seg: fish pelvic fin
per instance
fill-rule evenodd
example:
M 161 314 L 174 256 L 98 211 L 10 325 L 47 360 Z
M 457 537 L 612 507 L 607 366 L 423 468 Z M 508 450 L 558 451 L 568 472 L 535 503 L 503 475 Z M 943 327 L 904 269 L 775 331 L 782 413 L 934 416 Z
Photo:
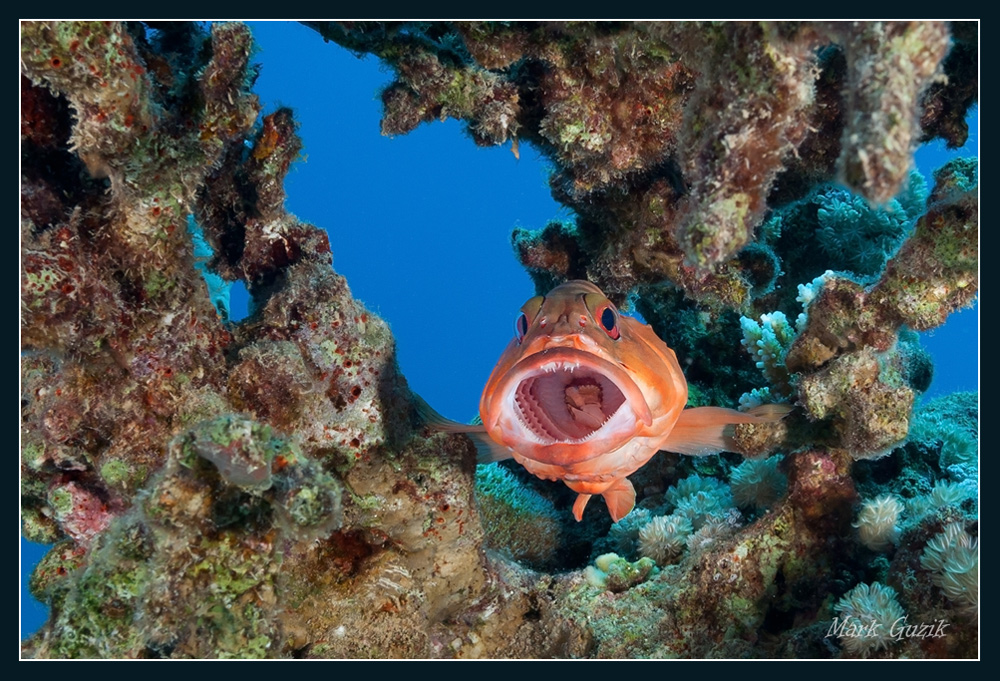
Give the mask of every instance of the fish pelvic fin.
M 623 478 L 602 493 L 613 522 L 618 522 L 627 515 L 633 508 L 635 504 L 635 491 L 633 486 L 627 478 Z
M 592 495 L 590 494 L 578 494 L 573 506 L 572 512 L 577 522 L 581 522 L 584 510 Z
M 733 440 L 733 425 L 747 423 L 766 423 L 779 421 L 793 409 L 792 405 L 778 404 L 759 405 L 745 413 L 730 409 L 714 407 L 701 407 L 684 410 L 665 442 L 661 443 L 661 449 L 693 456 L 702 456 L 714 454 L 724 451 L 735 451 L 736 446 Z
M 436 411 L 419 395 L 411 392 L 411 401 L 417 414 L 422 422 L 430 429 L 439 432 L 468 435 L 477 449 L 477 464 L 483 464 L 512 458 L 512 452 L 507 448 L 495 442 L 486 432 L 486 428 L 481 424 L 465 424 L 448 419 Z

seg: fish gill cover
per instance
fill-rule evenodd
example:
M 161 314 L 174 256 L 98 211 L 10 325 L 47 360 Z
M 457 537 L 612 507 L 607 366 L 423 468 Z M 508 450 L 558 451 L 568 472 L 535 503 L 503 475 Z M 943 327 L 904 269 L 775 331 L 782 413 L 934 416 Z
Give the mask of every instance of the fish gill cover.
M 737 427 L 739 454 L 694 459 L 662 452 L 634 476 L 638 507 L 614 527 L 592 503 L 578 527 L 569 520 L 573 495 L 514 470 L 476 474 L 473 446 L 463 436 L 429 433 L 415 416 L 390 327 L 355 298 L 333 264 L 327 233 L 286 211 L 284 181 L 303 152 L 293 109 L 260 110 L 251 30 L 238 23 L 23 22 L 22 30 L 21 488 L 23 536 L 53 546 L 30 575 L 31 592 L 51 608 L 47 623 L 21 645 L 26 657 L 975 657 L 978 653 L 977 395 L 963 392 L 922 403 L 933 367 L 917 336 L 974 301 L 978 286 L 978 183 L 975 157 L 951 161 L 922 187 L 909 174 L 916 145 L 937 138 L 961 147 L 978 90 L 977 22 L 483 22 L 311 24 L 315 39 L 376 56 L 394 75 L 381 92 L 383 135 L 404 135 L 424 122 L 458 118 L 477 145 L 539 151 L 552 165 L 551 192 L 574 218 L 512 232 L 513 250 L 541 292 L 571 278 L 589 278 L 622 308 L 637 310 L 678 354 L 690 385 L 690 404 L 737 407 L 783 400 L 798 407 L 777 432 Z M 464 342 L 500 348 L 504 339 L 482 338 L 476 315 L 426 293 L 417 298 L 428 335 L 462 333 Z M 239 283 L 250 293 L 250 315 L 231 321 L 224 290 Z M 327 186 L 329 230 L 366 231 L 337 221 L 338 207 L 355 200 Z M 443 353 L 437 382 L 448 385 L 448 355 Z

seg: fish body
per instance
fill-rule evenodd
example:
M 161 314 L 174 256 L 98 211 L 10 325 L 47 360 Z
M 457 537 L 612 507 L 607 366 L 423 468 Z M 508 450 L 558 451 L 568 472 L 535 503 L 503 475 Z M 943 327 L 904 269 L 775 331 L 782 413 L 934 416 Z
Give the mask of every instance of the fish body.
M 733 448 L 728 437 L 732 424 L 781 419 L 788 408 L 771 409 L 762 415 L 712 407 L 685 409 L 688 394 L 686 380 L 673 352 L 647 325 L 620 313 L 594 283 L 572 280 L 526 302 L 516 323 L 516 332 L 491 373 L 480 400 L 481 427 L 449 422 L 434 413 L 429 420 L 441 430 L 469 433 L 477 442 L 481 461 L 513 458 L 538 478 L 562 481 L 579 495 L 572 511 L 578 522 L 591 495 L 602 495 L 615 522 L 623 517 L 634 507 L 635 491 L 627 478 L 661 449 L 700 456 Z

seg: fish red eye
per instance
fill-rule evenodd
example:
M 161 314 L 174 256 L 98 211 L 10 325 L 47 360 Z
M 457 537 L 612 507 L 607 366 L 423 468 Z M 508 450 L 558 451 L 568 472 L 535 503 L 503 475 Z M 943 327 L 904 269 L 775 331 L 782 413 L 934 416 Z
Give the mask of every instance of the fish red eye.
M 617 340 L 620 338 L 620 332 L 618 326 L 618 317 L 617 312 L 609 305 L 604 307 L 600 313 L 599 320 L 602 327 L 612 339 Z
M 515 325 L 515 332 L 518 343 L 521 343 L 528 330 L 528 321 L 526 316 L 523 312 L 516 320 Z

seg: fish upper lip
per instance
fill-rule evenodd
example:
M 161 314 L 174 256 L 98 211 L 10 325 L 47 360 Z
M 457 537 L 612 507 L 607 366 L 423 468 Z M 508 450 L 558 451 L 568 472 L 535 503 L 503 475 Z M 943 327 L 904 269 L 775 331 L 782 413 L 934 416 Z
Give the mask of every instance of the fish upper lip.
M 508 373 L 508 376 L 517 375 L 523 377 L 536 370 L 549 370 L 548 366 L 552 365 L 551 370 L 567 367 L 572 370 L 583 365 L 599 370 L 610 370 L 614 372 L 625 372 L 621 365 L 591 352 L 570 347 L 551 347 L 531 354 L 515 364 Z
M 552 347 L 531 354 L 517 362 L 507 373 L 499 386 L 499 395 L 505 394 L 510 390 L 515 390 L 520 383 L 538 372 L 554 371 L 567 369 L 572 371 L 584 365 L 591 370 L 600 372 L 613 382 L 624 395 L 629 406 L 636 418 L 647 426 L 652 425 L 652 415 L 642 392 L 628 371 L 620 364 L 594 353 L 570 347 Z M 499 413 L 486 425 L 490 430 L 495 426 Z

